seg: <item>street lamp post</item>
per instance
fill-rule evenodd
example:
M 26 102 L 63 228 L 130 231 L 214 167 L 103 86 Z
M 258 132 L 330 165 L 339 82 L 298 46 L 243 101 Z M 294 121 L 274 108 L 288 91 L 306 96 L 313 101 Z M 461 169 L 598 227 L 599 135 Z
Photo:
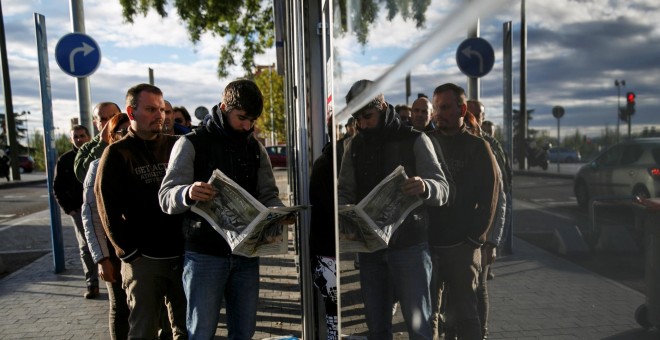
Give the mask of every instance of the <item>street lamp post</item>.
M 620 113 L 621 109 L 620 102 L 620 92 L 621 87 L 625 87 L 625 80 L 615 80 L 615 85 L 617 88 L 617 102 L 616 119 L 617 123 L 616 136 L 616 141 L 618 144 L 619 140 L 620 118 Z
M 23 110 L 19 115 L 20 116 L 26 116 L 24 118 L 26 129 L 26 135 L 27 153 L 29 157 L 30 155 L 30 148 L 29 131 L 29 127 L 28 122 L 29 120 L 27 116 L 28 115 L 32 114 L 31 113 L 28 109 L 28 111 Z

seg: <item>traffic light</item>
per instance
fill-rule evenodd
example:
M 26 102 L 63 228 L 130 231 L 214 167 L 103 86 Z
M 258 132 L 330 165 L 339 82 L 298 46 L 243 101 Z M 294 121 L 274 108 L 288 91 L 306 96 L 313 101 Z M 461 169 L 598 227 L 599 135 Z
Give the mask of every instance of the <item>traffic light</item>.
M 626 94 L 627 108 L 626 106 L 627 112 L 627 113 L 629 116 L 634 114 L 635 112 L 635 102 L 636 96 L 634 92 L 629 92 Z

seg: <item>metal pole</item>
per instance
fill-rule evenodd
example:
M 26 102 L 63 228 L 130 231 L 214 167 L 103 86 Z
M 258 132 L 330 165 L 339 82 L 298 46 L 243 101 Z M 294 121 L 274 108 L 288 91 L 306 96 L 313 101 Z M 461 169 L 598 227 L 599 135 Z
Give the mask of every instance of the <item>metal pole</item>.
M 13 113 L 13 108 L 12 95 L 8 63 L 4 24 L 1 2 L 0 5 L 0 58 L 2 62 L 2 72 L 6 117 L 6 129 L 9 140 L 8 139 L 8 144 L 10 147 L 10 153 L 12 176 L 12 180 L 20 180 L 20 173 L 18 163 L 18 145 L 16 131 L 15 117 Z
M 275 125 L 274 123 L 275 119 L 273 107 L 273 85 L 272 81 L 273 65 L 271 65 L 269 69 L 270 91 L 270 107 L 271 129 L 271 145 L 277 145 L 275 138 Z
M 89 77 L 83 77 L 81 78 L 76 78 L 77 86 L 77 96 L 80 113 L 80 125 L 87 127 L 89 131 L 95 131 L 92 123 L 91 100 Z M 70 12 L 73 32 L 85 34 L 84 14 L 83 5 L 83 0 L 70 0 Z
M 509 168 L 513 168 L 512 159 L 513 161 L 513 109 L 512 103 L 513 91 L 512 53 L 512 21 L 503 23 L 503 106 L 504 110 L 503 114 L 504 118 L 504 151 L 508 156 Z M 501 247 L 501 251 L 502 255 L 507 255 L 512 254 L 513 243 L 512 230 L 513 225 L 512 220 L 512 189 L 509 188 L 509 191 L 505 193 L 507 198 L 506 202 L 504 242 Z
M 148 68 L 149 83 L 150 85 L 154 85 L 154 73 L 152 68 Z
M 558 139 L 557 146 L 559 147 L 561 146 L 560 131 L 560 118 L 557 118 L 557 141 Z M 557 162 L 557 171 L 559 174 L 560 170 L 560 160 L 558 157 Z
M 476 78 L 468 77 L 468 99 L 475 100 L 479 100 L 480 94 L 480 78 Z M 476 17 L 476 21 L 473 27 L 468 30 L 468 38 L 474 38 L 479 37 L 480 33 L 480 19 Z M 469 1 L 475 1 L 471 0 Z
M 54 269 L 55 273 L 61 273 L 66 269 L 65 267 L 60 209 L 54 197 L 53 182 L 57 153 L 54 147 L 54 133 L 52 103 L 47 45 L 45 17 L 39 13 L 34 13 L 40 80 L 40 90 L 42 105 L 44 133 L 44 140 L 46 160 L 47 180 L 49 192 L 49 204 L 51 219 L 51 234 L 53 251 Z
M 620 119 L 620 113 L 621 109 L 620 102 L 620 89 L 621 83 L 620 83 L 616 80 L 615 79 L 615 84 L 617 88 L 617 101 L 616 120 L 617 124 L 616 133 L 616 143 L 619 143 L 619 139 Z
M 528 122 L 527 118 L 526 95 L 527 78 L 526 69 L 527 68 L 526 55 L 527 40 L 525 0 L 522 0 L 521 5 L 521 54 L 520 77 L 520 103 L 519 132 L 521 135 L 519 149 L 519 169 L 523 170 L 527 169 L 526 145 L 528 136 Z

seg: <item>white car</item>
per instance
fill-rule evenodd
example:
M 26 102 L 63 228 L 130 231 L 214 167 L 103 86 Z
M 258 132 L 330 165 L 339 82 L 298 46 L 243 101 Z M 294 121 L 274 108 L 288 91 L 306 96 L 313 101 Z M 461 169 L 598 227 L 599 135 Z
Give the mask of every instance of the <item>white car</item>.
M 590 199 L 605 196 L 636 196 L 642 198 L 660 197 L 660 138 L 641 138 L 616 144 L 603 152 L 591 162 L 581 167 L 576 174 L 574 181 L 574 192 L 579 206 L 587 209 Z

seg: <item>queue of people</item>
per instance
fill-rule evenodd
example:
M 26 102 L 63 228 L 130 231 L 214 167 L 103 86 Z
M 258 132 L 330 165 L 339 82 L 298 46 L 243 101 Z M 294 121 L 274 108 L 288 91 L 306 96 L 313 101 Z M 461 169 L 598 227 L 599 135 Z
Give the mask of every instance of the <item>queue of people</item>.
M 113 102 L 98 103 L 93 112 L 98 135 L 88 142 L 90 135 L 82 126 L 72 129 L 73 150 L 58 161 L 59 182 L 76 184 L 60 186 L 58 201 L 80 228 L 79 242 L 88 286 L 85 298 L 98 297 L 98 277 L 106 281 L 109 294 L 109 326 L 111 339 L 143 338 L 208 339 L 215 335 L 221 306 L 226 306 L 229 339 L 250 339 L 255 335 L 259 288 L 259 258 L 233 255 L 227 242 L 205 219 L 190 210 L 196 202 L 213 200 L 216 191 L 206 181 L 217 168 L 266 206 L 283 206 L 265 148 L 254 136 L 254 126 L 263 109 L 263 96 L 254 81 L 237 80 L 227 84 L 221 101 L 199 127 L 192 127 L 187 109 L 171 105 L 157 86 L 141 84 L 129 88 L 124 112 Z M 319 289 L 326 309 L 327 339 L 339 339 L 334 225 L 335 181 L 338 204 L 356 204 L 398 166 L 403 166 L 408 176 L 399 195 L 418 197 L 424 203 L 410 212 L 395 232 L 386 248 L 372 253 L 360 253 L 360 281 L 370 339 L 392 339 L 392 306 L 399 303 L 410 339 L 438 339 L 453 334 L 461 339 L 484 339 L 487 335 L 487 301 L 486 278 L 502 233 L 506 187 L 510 185 L 510 171 L 494 137 L 485 137 L 475 117 L 484 113 L 483 105 L 469 109 L 463 89 L 451 83 L 436 88 L 431 99 L 422 95 L 410 106 L 391 106 L 381 93 L 352 115 L 346 128 L 349 133 L 334 146 L 330 142 L 312 168 L 310 183 L 310 201 L 312 205 L 310 245 L 313 267 L 313 282 Z M 374 83 L 367 79 L 356 82 L 345 97 L 347 104 Z M 289 217 L 282 224 L 293 224 L 296 217 Z

